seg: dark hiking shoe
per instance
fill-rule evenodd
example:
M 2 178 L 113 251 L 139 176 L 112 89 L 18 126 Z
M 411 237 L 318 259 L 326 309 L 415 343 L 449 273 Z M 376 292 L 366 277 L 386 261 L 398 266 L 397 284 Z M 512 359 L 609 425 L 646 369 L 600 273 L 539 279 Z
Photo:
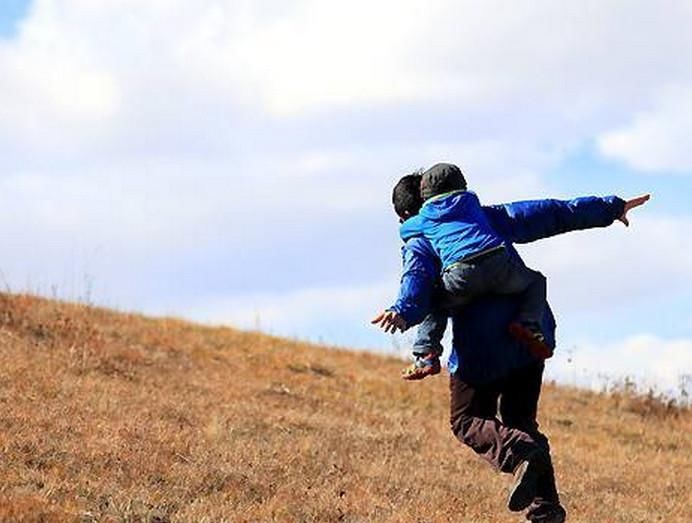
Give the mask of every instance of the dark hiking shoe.
M 516 467 L 514 471 L 514 481 L 510 491 L 508 502 L 508 506 L 509 510 L 517 512 L 525 509 L 531 504 L 536 495 L 538 481 L 548 468 L 547 463 L 547 458 L 542 451 L 536 451 L 531 454 Z
M 542 360 L 549 358 L 553 355 L 553 351 L 547 344 L 544 336 L 538 324 L 526 322 L 512 322 L 509 327 L 509 331 L 512 336 L 529 350 L 532 355 L 536 358 Z
M 566 519 L 566 511 L 562 506 L 558 505 L 539 509 L 526 515 L 528 521 L 540 523 L 564 523 Z
M 414 363 L 402 370 L 402 379 L 411 381 L 424 379 L 425 377 L 439 374 L 441 370 L 440 358 L 435 353 L 430 355 L 416 357 Z

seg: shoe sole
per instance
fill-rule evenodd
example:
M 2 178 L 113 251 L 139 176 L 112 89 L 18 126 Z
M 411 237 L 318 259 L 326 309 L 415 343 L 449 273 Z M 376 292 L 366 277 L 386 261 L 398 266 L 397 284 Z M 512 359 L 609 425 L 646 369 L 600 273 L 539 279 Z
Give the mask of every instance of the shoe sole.
M 513 338 L 514 338 L 527 348 L 534 357 L 544 360 L 552 357 L 553 352 L 548 345 L 535 339 L 533 333 L 528 329 L 519 323 L 514 323 L 510 324 L 509 331 Z
M 522 462 L 515 473 L 515 482 L 510 492 L 508 503 L 509 510 L 515 512 L 521 511 L 527 508 L 531 503 L 535 496 L 537 483 L 542 471 L 538 458 L 534 458 L 529 460 Z

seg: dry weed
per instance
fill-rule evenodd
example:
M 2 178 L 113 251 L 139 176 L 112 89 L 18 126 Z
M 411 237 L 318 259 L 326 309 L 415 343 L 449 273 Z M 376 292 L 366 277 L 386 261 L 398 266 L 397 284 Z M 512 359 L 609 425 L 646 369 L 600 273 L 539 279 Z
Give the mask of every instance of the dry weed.
M 24 296 L 0 294 L 0 521 L 157 522 L 434 522 L 441 521 L 486 522 L 521 521 L 504 508 L 506 481 L 455 440 L 448 428 L 447 382 L 441 376 L 411 385 L 398 379 L 399 361 L 373 355 L 326 349 L 276 338 L 224 328 L 206 328 L 173 319 L 156 320 Z M 561 492 L 574 522 L 692 522 L 689 487 L 692 483 L 692 417 L 689 410 L 657 404 L 654 398 L 631 399 L 623 395 L 602 395 L 548 385 L 541 403 L 541 421 L 552 442 Z

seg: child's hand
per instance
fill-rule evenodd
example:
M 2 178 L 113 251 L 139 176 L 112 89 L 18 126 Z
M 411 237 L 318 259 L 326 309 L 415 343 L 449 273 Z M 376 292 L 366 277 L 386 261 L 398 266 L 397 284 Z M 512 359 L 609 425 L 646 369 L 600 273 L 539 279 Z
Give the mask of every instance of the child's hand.
M 383 329 L 387 333 L 394 333 L 398 328 L 402 333 L 406 328 L 406 321 L 396 312 L 386 310 L 388 311 L 383 311 L 370 321 L 373 324 L 379 324 L 379 327 Z
M 629 220 L 627 214 L 630 210 L 642 205 L 648 201 L 652 195 L 646 194 L 626 201 L 623 213 L 618 219 L 620 221 L 626 226 L 629 226 Z

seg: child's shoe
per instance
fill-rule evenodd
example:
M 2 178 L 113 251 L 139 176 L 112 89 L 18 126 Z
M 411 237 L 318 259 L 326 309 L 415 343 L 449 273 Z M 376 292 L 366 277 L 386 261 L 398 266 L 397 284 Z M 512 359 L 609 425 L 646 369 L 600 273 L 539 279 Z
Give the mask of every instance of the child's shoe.
M 402 370 L 402 379 L 411 381 L 424 379 L 425 377 L 435 375 L 440 373 L 441 367 L 439 356 L 435 354 L 431 354 L 423 356 L 417 356 L 414 362 L 408 367 Z
M 534 322 L 512 322 L 509 327 L 510 334 L 518 341 L 528 348 L 532 355 L 538 359 L 543 360 L 549 358 L 553 355 L 553 351 L 547 344 L 544 336 L 538 324 Z

